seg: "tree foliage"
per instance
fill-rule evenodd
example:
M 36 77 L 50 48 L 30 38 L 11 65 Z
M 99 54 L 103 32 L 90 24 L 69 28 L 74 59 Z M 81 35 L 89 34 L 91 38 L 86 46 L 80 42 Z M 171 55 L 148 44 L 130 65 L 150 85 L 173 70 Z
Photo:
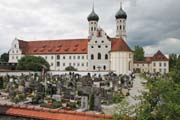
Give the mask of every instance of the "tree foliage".
M 180 84 L 179 80 L 180 78 L 180 74 L 178 73 L 179 74 L 170 73 L 170 77 L 167 79 L 159 78 L 156 80 L 149 80 L 149 83 L 147 83 L 151 85 L 148 86 L 149 90 L 148 92 L 144 92 L 143 95 L 143 99 L 141 99 L 141 105 L 137 110 L 137 119 L 140 120 L 179 120 L 180 118 L 180 99 L 179 101 L 180 95 Z M 175 71 L 177 70 L 176 68 Z
M 3 62 L 8 62 L 9 60 L 9 54 L 7 53 L 3 53 L 0 58 L 0 61 Z
M 176 67 L 180 67 L 180 55 L 178 56 L 175 54 L 170 54 L 169 59 L 169 63 L 170 71 L 173 71 L 171 70 L 178 68 Z
M 44 68 L 45 67 L 48 71 L 50 67 L 50 66 L 48 62 L 43 58 L 42 57 L 30 56 L 25 56 L 23 57 L 18 61 L 17 68 L 15 69 L 20 70 L 28 70 L 37 71 L 41 71 L 43 67 Z
M 143 48 L 139 46 L 135 46 L 134 55 L 134 60 L 139 61 L 143 61 L 145 59 L 144 54 L 144 49 Z
M 67 71 L 77 71 L 77 69 L 72 66 L 69 66 L 64 69 Z

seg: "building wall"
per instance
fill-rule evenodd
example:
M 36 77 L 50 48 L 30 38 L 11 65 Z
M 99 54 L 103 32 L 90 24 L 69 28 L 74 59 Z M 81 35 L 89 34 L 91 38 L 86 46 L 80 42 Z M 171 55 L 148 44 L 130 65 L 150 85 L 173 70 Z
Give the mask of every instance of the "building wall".
M 117 74 L 128 74 L 128 72 L 133 70 L 133 56 L 132 52 L 112 52 L 111 51 L 110 56 L 111 70 L 115 72 Z
M 164 73 L 168 73 L 169 71 L 169 62 L 167 61 L 152 61 L 151 66 L 151 72 L 155 72 Z
M 19 46 L 18 39 L 17 41 L 16 39 L 12 42 L 11 47 L 9 51 L 9 62 L 12 63 L 17 63 L 18 61 L 19 60 L 20 60 L 23 55 L 22 56 L 22 52 L 19 48 Z
M 151 67 L 150 64 L 146 63 L 134 63 L 133 65 L 133 69 L 136 70 L 140 70 L 140 72 L 150 72 L 151 71 Z
M 109 70 L 110 63 L 109 59 L 110 57 L 109 53 L 111 49 L 111 43 L 107 37 L 104 31 L 101 31 L 101 36 L 97 37 L 95 34 L 89 42 L 88 45 L 88 57 L 89 61 L 88 59 L 89 65 L 88 70 Z M 98 54 L 102 55 L 101 56 L 101 57 L 102 58 L 98 59 Z M 94 59 L 91 57 L 94 56 Z M 107 58 L 105 57 L 106 55 L 107 57 Z
M 134 63 L 134 70 L 139 69 L 141 73 L 142 72 L 148 72 L 153 73 L 158 72 L 163 74 L 164 73 L 168 73 L 169 71 L 169 62 L 167 61 L 152 61 L 150 64 L 146 63 Z

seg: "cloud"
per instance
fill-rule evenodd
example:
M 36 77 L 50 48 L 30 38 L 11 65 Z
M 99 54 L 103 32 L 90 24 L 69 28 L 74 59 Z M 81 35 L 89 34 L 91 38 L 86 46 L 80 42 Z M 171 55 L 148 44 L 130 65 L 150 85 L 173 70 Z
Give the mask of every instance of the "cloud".
M 146 52 L 146 54 L 149 54 L 154 53 L 159 50 L 163 51 L 165 54 L 172 53 L 180 54 L 179 53 L 180 49 L 179 44 L 180 46 L 180 39 L 172 38 L 168 38 L 168 39 L 161 41 L 159 41 L 159 43 L 155 45 L 149 45 L 144 47 L 144 49 Z
M 69 38 L 84 38 L 88 36 L 88 28 L 87 15 L 91 12 L 92 4 L 92 0 L 15 0 L 11 1 L 7 0 L 0 0 L 0 38 L 1 42 L 0 47 L 0 53 L 8 51 L 10 47 L 12 40 L 16 37 L 26 40 L 58 39 Z M 146 48 L 150 46 L 155 46 L 162 42 L 166 41 L 173 38 L 179 40 L 180 38 L 180 18 L 179 14 L 180 8 L 180 4 L 179 0 L 165 0 L 161 1 L 153 0 L 124 0 L 123 8 L 127 12 L 128 16 L 127 22 L 128 44 L 132 47 L 135 45 L 140 45 Z M 106 1 L 102 0 L 95 1 L 95 12 L 99 15 L 100 19 L 99 24 L 111 37 L 115 36 L 116 23 L 115 19 L 115 15 L 119 8 L 119 0 L 110 0 Z M 168 52 L 178 52 L 179 49 L 175 49 L 171 48 Z

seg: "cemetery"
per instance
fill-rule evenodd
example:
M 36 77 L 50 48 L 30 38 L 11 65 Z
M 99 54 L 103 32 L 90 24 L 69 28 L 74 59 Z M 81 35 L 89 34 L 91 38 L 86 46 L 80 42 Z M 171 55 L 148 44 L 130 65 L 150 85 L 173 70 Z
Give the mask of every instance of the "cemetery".
M 86 75 L 82 75 L 72 72 L 67 73 L 59 75 L 55 75 L 47 73 L 38 73 L 22 74 L 18 76 L 12 75 L 0 76 L 0 95 L 6 102 L 6 100 L 12 103 L 12 104 L 31 105 L 54 109 L 73 110 L 82 112 L 83 111 L 103 112 L 102 111 L 101 105 L 110 105 L 116 103 L 120 103 L 125 97 L 129 95 L 129 91 L 132 87 L 135 76 L 133 73 L 129 73 L 129 75 L 117 75 L 113 72 L 104 75 L 98 74 L 93 74 L 89 73 Z

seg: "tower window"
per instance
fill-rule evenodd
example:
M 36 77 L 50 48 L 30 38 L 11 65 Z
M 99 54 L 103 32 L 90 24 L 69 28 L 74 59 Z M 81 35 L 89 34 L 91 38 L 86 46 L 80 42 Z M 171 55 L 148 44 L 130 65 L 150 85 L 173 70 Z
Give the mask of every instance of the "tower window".
M 98 60 L 102 59 L 101 58 L 101 53 L 98 53 Z
M 91 31 L 93 31 L 93 27 L 91 27 Z
M 108 59 L 108 55 L 106 53 L 105 55 L 105 59 L 107 60 Z
M 92 53 L 91 55 L 91 60 L 95 59 L 94 58 L 94 55 Z
M 99 46 L 98 44 L 98 48 L 101 48 L 100 44 Z
M 122 27 L 120 24 L 120 29 L 121 31 Z
M 91 48 L 94 48 L 94 46 L 91 46 Z
M 97 41 L 94 42 L 97 43 Z
M 100 41 L 103 43 L 104 43 L 104 41 Z

